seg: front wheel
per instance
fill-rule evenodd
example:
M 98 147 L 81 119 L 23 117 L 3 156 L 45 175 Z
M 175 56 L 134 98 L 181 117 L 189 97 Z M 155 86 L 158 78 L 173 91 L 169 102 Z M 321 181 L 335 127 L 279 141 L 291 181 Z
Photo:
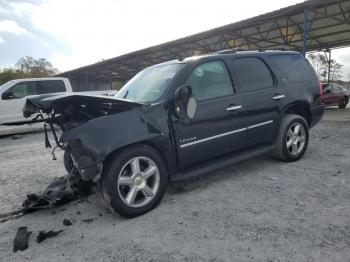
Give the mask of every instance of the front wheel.
M 309 139 L 309 128 L 307 123 L 305 119 L 298 115 L 291 114 L 283 116 L 280 126 L 276 142 L 276 147 L 274 153 L 275 157 L 281 160 L 290 162 L 299 160 L 304 154 L 307 148 Z
M 166 190 L 168 182 L 168 177 L 167 170 L 162 159 L 157 152 L 151 147 L 144 145 L 139 145 L 125 148 L 115 156 L 108 160 L 105 166 L 99 186 L 100 196 L 104 206 L 114 213 L 115 212 L 125 217 L 135 217 L 143 214 L 154 208 L 161 200 Z

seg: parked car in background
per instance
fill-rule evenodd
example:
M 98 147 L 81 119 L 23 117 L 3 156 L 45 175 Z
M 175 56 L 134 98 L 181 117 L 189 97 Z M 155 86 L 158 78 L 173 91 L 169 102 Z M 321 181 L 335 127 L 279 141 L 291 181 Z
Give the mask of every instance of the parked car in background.
M 27 97 L 32 95 L 72 93 L 73 91 L 69 79 L 61 77 L 49 77 L 47 78 L 36 78 L 18 79 L 12 80 L 0 86 L 0 124 L 18 124 L 31 122 L 31 120 L 25 119 L 22 111 Z M 90 91 L 84 92 L 84 94 L 103 95 L 109 95 L 114 95 L 113 90 L 108 90 L 104 91 Z
M 324 92 L 324 94 L 323 101 L 326 106 L 339 106 L 339 108 L 345 108 L 347 105 L 349 100 L 350 92 L 345 88 L 335 83 L 323 83 L 322 85 Z
M 114 97 L 72 95 L 58 96 L 36 96 L 28 99 L 23 113 L 28 117 L 38 111 L 54 113 L 50 115 L 50 122 L 59 125 L 63 131 L 62 137 L 56 140 L 57 146 L 65 150 L 65 165 L 69 174 L 80 177 L 85 181 L 97 181 L 102 202 L 112 211 L 127 217 L 135 217 L 152 209 L 160 202 L 169 181 L 176 181 L 196 177 L 242 160 L 273 151 L 275 157 L 284 161 L 296 161 L 304 155 L 309 141 L 309 129 L 318 123 L 323 115 L 324 107 L 322 103 L 322 86 L 311 66 L 301 54 L 296 52 L 268 51 L 237 52 L 232 50 L 215 54 L 171 61 L 146 68 L 129 81 Z

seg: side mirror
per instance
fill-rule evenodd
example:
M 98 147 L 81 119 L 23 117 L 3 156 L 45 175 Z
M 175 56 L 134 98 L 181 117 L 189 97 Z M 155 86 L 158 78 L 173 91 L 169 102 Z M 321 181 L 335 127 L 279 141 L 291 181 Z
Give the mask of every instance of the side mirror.
M 4 100 L 14 99 L 15 98 L 14 94 L 10 91 L 7 91 L 3 93 L 2 98 Z
M 178 117 L 185 120 L 192 119 L 194 116 L 196 111 L 197 105 L 196 101 L 192 93 L 192 90 L 190 86 L 182 86 L 177 89 L 175 93 L 174 105 L 175 107 L 175 112 Z

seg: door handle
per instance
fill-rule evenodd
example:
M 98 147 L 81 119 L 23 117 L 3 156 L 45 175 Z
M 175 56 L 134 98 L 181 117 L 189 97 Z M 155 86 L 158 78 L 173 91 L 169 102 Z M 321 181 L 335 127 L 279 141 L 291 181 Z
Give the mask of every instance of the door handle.
M 286 95 L 281 94 L 277 94 L 275 95 L 274 95 L 272 99 L 275 100 L 280 100 L 286 97 L 284 96 Z
M 242 106 L 240 105 L 232 105 L 227 108 L 225 109 L 228 111 L 232 112 L 242 108 Z

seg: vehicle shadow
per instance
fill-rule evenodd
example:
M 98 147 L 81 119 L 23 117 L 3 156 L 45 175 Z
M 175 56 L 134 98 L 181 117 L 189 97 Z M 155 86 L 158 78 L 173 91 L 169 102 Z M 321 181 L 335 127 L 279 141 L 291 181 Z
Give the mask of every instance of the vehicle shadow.
M 199 190 L 207 188 L 211 185 L 223 181 L 228 181 L 232 182 L 250 174 L 255 170 L 260 170 L 264 166 L 268 164 L 280 162 L 267 156 L 263 156 L 251 159 L 237 163 L 225 168 L 220 169 L 216 171 L 194 178 L 183 181 L 175 182 L 170 183 L 167 194 L 172 195 L 180 194 L 185 193 L 191 191 Z

